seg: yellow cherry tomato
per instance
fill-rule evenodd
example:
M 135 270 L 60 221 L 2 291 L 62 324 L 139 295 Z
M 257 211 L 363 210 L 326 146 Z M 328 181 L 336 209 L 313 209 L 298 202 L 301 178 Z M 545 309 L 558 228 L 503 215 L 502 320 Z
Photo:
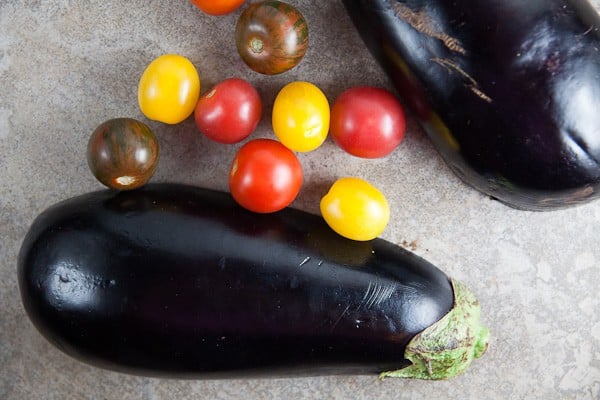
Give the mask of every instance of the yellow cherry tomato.
M 379 190 L 363 179 L 351 177 L 346 177 L 338 180 L 333 184 L 329 191 L 321 200 L 320 207 L 323 218 L 334 231 L 347 238 L 358 241 L 367 241 L 377 237 L 385 230 L 390 218 L 390 212 L 389 205 L 385 197 Z
M 138 91 L 138 100 L 141 111 L 147 118 L 169 124 L 176 124 L 188 118 L 193 112 L 198 101 L 200 93 L 200 80 L 198 72 L 192 63 L 185 57 L 174 54 L 165 54 L 152 61 L 144 71 L 139 82 Z
M 293 151 L 306 152 L 314 150 L 320 146 L 325 140 L 329 131 L 330 109 L 328 101 L 324 93 L 315 85 L 309 82 L 297 81 L 288 84 L 281 89 L 274 102 L 272 113 L 272 122 L 273 130 L 280 142 Z

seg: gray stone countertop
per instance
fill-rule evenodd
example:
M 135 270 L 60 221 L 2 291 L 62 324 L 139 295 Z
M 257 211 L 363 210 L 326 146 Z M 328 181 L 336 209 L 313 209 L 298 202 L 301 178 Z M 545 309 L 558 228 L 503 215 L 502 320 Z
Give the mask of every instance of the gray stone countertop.
M 34 328 L 22 308 L 16 277 L 17 254 L 26 231 L 37 214 L 50 205 L 71 196 L 102 188 L 88 170 L 85 154 L 88 136 L 102 121 L 122 115 L 146 121 L 158 135 L 162 155 L 153 182 L 179 182 L 226 190 L 229 164 L 238 145 L 226 146 L 212 143 L 197 133 L 192 119 L 173 126 L 147 121 L 137 107 L 137 82 L 142 71 L 153 58 L 166 52 L 187 56 L 200 71 L 203 92 L 218 81 L 233 76 L 243 77 L 256 85 L 265 103 L 265 114 L 254 136 L 270 137 L 270 109 L 278 89 L 290 81 L 305 80 L 317 84 L 331 101 L 343 90 L 354 85 L 392 86 L 361 42 L 339 1 L 291 0 L 304 14 L 310 26 L 311 46 L 302 64 L 285 74 L 267 77 L 252 72 L 239 60 L 232 37 L 239 11 L 221 18 L 204 15 L 187 1 L 27 1 L 5 0 L 0 3 L 0 400 L 54 399 L 145 400 L 166 399 L 474 399 L 600 399 L 600 302 L 597 290 L 600 279 L 600 202 L 549 213 L 517 212 L 467 187 L 451 172 L 409 114 L 407 136 L 394 154 L 383 160 L 360 160 L 346 155 L 329 140 L 317 151 L 299 155 L 305 171 L 305 186 L 292 206 L 316 213 L 324 188 L 338 176 L 360 176 L 381 187 L 391 203 L 392 221 L 382 237 L 411 249 L 472 288 L 482 302 L 483 318 L 494 334 L 488 353 L 461 376 L 442 382 L 378 380 L 373 376 L 335 376 L 274 379 L 194 380 L 163 379 L 131 376 L 95 368 L 68 357 L 47 342 Z

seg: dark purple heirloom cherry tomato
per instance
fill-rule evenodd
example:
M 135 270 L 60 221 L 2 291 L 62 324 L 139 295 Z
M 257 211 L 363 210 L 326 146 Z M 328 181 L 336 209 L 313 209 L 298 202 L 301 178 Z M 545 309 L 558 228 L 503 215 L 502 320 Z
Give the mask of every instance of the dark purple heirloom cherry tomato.
M 282 73 L 296 66 L 304 56 L 308 48 L 308 26 L 302 14 L 294 7 L 286 3 L 278 1 L 262 1 L 250 5 L 240 16 L 237 22 L 235 36 L 238 52 L 245 63 L 253 70 L 260 73 L 270 75 Z
M 159 146 L 156 137 L 149 127 L 141 122 L 128 118 L 116 118 L 104 122 L 95 129 L 89 140 L 87 150 L 87 159 L 90 170 L 99 181 L 108 187 L 121 190 L 132 189 L 142 186 L 152 177 L 158 161 Z

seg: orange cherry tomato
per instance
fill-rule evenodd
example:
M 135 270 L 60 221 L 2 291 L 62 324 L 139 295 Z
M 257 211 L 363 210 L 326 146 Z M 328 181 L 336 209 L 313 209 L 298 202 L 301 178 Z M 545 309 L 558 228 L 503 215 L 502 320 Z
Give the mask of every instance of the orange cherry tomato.
M 205 13 L 211 15 L 223 15 L 231 13 L 238 9 L 244 2 L 246 0 L 190 0 L 192 4 L 196 6 Z

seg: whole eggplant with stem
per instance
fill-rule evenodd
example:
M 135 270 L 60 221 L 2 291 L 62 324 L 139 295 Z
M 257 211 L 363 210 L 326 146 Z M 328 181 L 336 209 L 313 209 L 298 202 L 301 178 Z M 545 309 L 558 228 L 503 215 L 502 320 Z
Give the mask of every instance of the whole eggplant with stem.
M 128 192 L 98 191 L 64 201 L 46 210 L 35 220 L 24 241 L 19 255 L 18 276 L 23 305 L 34 324 L 49 341 L 76 359 L 101 367 L 134 374 L 185 378 L 335 374 L 380 374 L 386 376 L 444 379 L 462 372 L 486 350 L 490 332 L 480 324 L 480 305 L 471 292 L 427 261 L 381 238 L 365 242 L 350 241 L 334 233 L 321 217 L 289 208 L 273 214 L 256 214 L 239 207 L 227 193 L 174 184 L 153 184 Z

